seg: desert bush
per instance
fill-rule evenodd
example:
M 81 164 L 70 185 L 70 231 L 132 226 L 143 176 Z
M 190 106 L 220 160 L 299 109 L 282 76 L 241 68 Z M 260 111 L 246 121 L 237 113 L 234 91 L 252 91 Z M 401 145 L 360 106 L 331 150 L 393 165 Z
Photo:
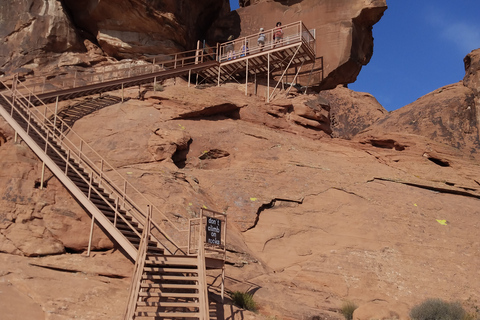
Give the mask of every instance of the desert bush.
M 160 92 L 164 91 L 164 86 L 162 84 L 156 83 L 154 86 L 154 91 L 158 91 Z
M 257 309 L 257 305 L 253 298 L 253 295 L 247 292 L 236 291 L 232 293 L 231 297 L 234 304 L 239 307 L 248 310 L 252 311 L 256 311 Z
M 354 302 L 350 301 L 344 301 L 340 309 L 340 313 L 344 316 L 346 320 L 352 320 L 353 318 L 353 314 L 354 312 L 358 307 Z
M 466 313 L 462 306 L 459 302 L 446 302 L 440 299 L 428 299 L 420 304 L 413 307 L 410 312 L 410 318 L 413 320 L 462 320 L 466 315 Z

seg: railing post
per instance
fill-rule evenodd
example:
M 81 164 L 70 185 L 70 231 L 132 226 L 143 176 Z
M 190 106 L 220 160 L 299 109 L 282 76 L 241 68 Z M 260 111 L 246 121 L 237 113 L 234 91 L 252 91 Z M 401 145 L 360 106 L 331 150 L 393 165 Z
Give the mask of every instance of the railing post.
M 117 224 L 118 208 L 118 203 L 119 205 L 118 197 L 116 197 L 115 200 L 115 211 L 114 222 L 114 226 L 115 228 Z
M 44 151 L 46 155 L 47 152 L 48 142 L 49 136 L 49 132 L 48 130 L 46 135 L 45 142 L 45 146 Z
M 56 102 L 54 111 L 54 115 L 53 132 L 55 136 L 55 134 L 56 124 L 58 108 L 59 98 L 59 96 L 56 97 Z
M 270 102 L 270 97 L 269 93 L 270 89 L 270 53 L 267 53 L 267 86 L 267 103 Z
M 100 178 L 99 182 L 99 186 L 101 186 L 103 177 L 104 161 L 102 158 L 101 163 L 100 173 L 99 180 Z
M 93 236 L 94 226 L 95 218 L 96 217 L 92 216 L 92 220 L 90 230 L 89 242 L 87 252 L 87 256 L 90 256 L 91 247 Z
M 93 182 L 93 171 L 90 176 L 89 187 L 88 194 L 87 198 L 90 199 L 91 195 L 91 191 Z
M 31 120 L 31 113 L 32 112 L 28 111 L 28 117 L 27 128 L 26 132 L 28 136 L 29 135 L 29 131 Z
M 41 174 L 40 189 L 43 190 L 44 184 L 45 167 L 45 162 L 42 162 L 42 170 Z
M 127 188 L 127 182 L 128 181 L 124 180 L 124 184 L 123 197 L 123 201 L 125 207 L 126 196 Z
M 70 160 L 70 149 L 68 149 L 66 161 L 65 174 L 66 175 L 67 175 L 69 162 Z
M 83 140 L 80 140 L 79 153 L 78 155 L 80 160 L 81 160 L 83 144 Z
M 249 71 L 248 73 L 249 64 L 249 60 L 250 59 L 246 58 L 246 72 L 245 89 L 245 94 L 247 97 L 248 93 L 248 77 Z

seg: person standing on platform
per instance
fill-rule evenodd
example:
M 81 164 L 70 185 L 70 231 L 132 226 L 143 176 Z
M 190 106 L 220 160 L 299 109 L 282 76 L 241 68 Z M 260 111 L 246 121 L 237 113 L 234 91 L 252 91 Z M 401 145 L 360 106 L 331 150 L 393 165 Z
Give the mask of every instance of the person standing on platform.
M 225 48 L 227 56 L 227 60 L 232 60 L 230 59 L 234 58 L 234 47 L 233 42 L 234 36 L 232 35 L 231 34 L 228 38 L 229 43 L 227 44 Z
M 265 38 L 264 28 L 260 28 L 259 32 L 259 36 L 257 42 L 260 49 L 260 51 L 262 51 L 265 44 L 266 36 Z
M 276 25 L 276 26 L 273 32 L 273 38 L 275 46 L 277 44 L 282 45 L 284 33 L 281 26 L 282 25 L 281 22 L 277 22 Z

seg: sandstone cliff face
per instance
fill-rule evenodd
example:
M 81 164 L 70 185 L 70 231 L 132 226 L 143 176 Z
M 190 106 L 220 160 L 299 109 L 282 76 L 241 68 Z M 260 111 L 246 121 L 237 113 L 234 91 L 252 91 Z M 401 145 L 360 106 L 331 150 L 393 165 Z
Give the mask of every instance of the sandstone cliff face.
M 360 132 L 376 122 L 380 119 L 384 118 L 388 113 L 373 96 L 367 93 L 361 93 L 350 90 L 342 86 L 336 88 L 331 90 L 320 91 L 319 96 L 324 98 L 330 104 L 330 116 L 332 133 L 332 137 L 346 139 L 350 139 Z
M 129 58 L 144 59 L 152 56 L 189 50 L 196 47 L 196 41 L 203 38 L 203 34 L 217 16 L 229 11 L 229 0 L 183 1 L 134 0 L 104 1 L 83 0 L 79 1 L 33 0 L 22 1 L 16 0 L 6 0 L 0 8 L 0 67 L 4 73 L 10 73 L 18 67 L 37 69 L 51 63 L 59 64 L 60 54 L 68 55 L 67 64 L 87 66 L 93 60 L 92 56 L 81 60 L 79 53 L 86 52 L 91 43 L 95 44 L 108 55 L 117 58 Z M 72 52 L 77 54 L 77 58 L 67 54 Z
M 128 101 L 101 109 L 75 122 L 74 129 L 126 178 L 177 223 L 182 224 L 204 207 L 228 213 L 229 223 L 227 285 L 228 290 L 254 290 L 261 314 L 246 319 L 273 317 L 292 319 L 311 319 L 315 316 L 341 320 L 338 310 L 343 300 L 353 300 L 360 306 L 364 320 L 395 314 L 401 319 L 407 319 L 409 308 L 424 299 L 434 296 L 449 300 L 478 300 L 480 279 L 471 276 L 478 270 L 480 243 L 475 236 L 478 226 L 479 168 L 475 161 L 464 157 L 459 150 L 414 134 L 389 134 L 392 141 L 352 140 L 322 138 L 326 133 L 316 130 L 323 122 L 310 127 L 307 120 L 322 119 L 325 111 L 336 108 L 351 95 L 355 104 L 368 100 L 374 106 L 373 98 L 338 88 L 322 99 L 301 95 L 291 99 L 277 99 L 268 104 L 253 96 L 245 96 L 243 87 L 232 83 L 219 87 L 196 89 L 178 81 L 163 82 L 164 92 L 153 92 L 148 87 L 143 101 L 138 100 L 138 88 L 126 90 Z M 18 256 L 0 254 L 0 283 L 9 281 L 20 294 L 33 296 L 33 303 L 51 318 L 79 319 L 120 318 L 123 307 L 105 308 L 112 296 L 124 303 L 129 282 L 121 279 L 106 278 L 106 271 L 123 278 L 134 266 L 124 257 L 127 272 L 118 272 L 122 262 L 107 263 L 111 253 L 97 254 L 92 259 L 76 255 L 22 259 Z M 66 248 L 67 238 L 56 230 L 69 230 L 79 240 L 87 241 L 88 229 L 88 222 L 71 201 L 66 203 L 60 186 L 50 179 L 47 188 L 41 191 L 31 186 L 40 175 L 41 165 L 24 145 L 13 144 L 11 130 L 5 129 L 6 142 L 0 146 L 2 194 L 8 195 L 2 202 L 0 251 L 25 255 L 29 248 L 57 248 L 61 244 Z M 36 242 L 36 246 L 26 246 L 22 238 L 30 235 Z M 17 170 L 6 170 L 15 162 L 23 163 Z M 31 263 L 52 269 L 33 270 Z
M 373 42 L 372 29 L 374 24 L 379 21 L 387 7 L 385 0 L 314 0 L 292 1 L 259 1 L 244 2 L 243 7 L 218 20 L 210 31 L 210 38 L 217 41 L 225 41 L 229 34 L 237 36 L 244 36 L 256 33 L 261 26 L 267 29 L 273 28 L 276 22 L 280 21 L 285 24 L 301 20 L 309 29 L 315 29 L 316 34 L 317 56 L 314 85 L 319 89 L 332 89 L 341 84 L 346 84 L 354 82 L 362 67 L 369 62 L 373 53 Z M 308 80 L 305 76 L 304 83 Z
M 480 72 L 480 48 L 466 56 L 465 61 L 466 74 L 463 81 L 440 88 L 420 98 L 414 102 L 402 108 L 391 113 L 359 134 L 358 139 L 370 137 L 380 138 L 394 132 L 398 134 L 414 134 L 426 137 L 434 141 L 446 144 L 463 152 L 473 157 L 478 157 L 478 151 L 480 147 L 479 129 L 480 119 L 480 85 L 478 79 Z
M 229 0 L 183 1 L 133 0 L 105 1 L 84 0 L 48 1 L 32 0 L 24 1 L 9 0 L 0 9 L 0 69 L 9 74 L 19 67 L 25 67 L 24 73 L 50 65 L 50 69 L 59 65 L 70 65 L 89 66 L 104 59 L 103 55 L 116 58 L 149 59 L 166 54 L 194 49 L 197 41 L 205 39 L 208 30 L 208 37 L 212 45 L 225 41 L 230 34 L 240 36 L 256 33 L 259 27 L 272 28 L 279 19 L 285 24 L 302 20 L 308 28 L 316 30 L 317 42 L 317 59 L 313 84 L 318 89 L 332 89 L 338 85 L 354 82 L 363 65 L 368 64 L 373 52 L 372 26 L 381 18 L 386 7 L 385 0 L 368 1 L 364 0 L 305 0 L 292 3 L 285 1 L 260 1 L 254 5 L 248 5 L 234 12 L 229 12 Z M 304 70 L 299 82 L 306 82 L 308 72 Z
M 68 51 L 85 51 L 82 41 L 78 36 L 75 28 L 66 14 L 61 2 L 54 0 L 43 1 L 39 0 L 28 0 L 24 1 L 16 0 L 4 0 L 0 9 L 0 68 L 4 69 L 8 72 L 13 68 L 23 66 L 34 63 L 34 59 L 52 59 L 52 55 L 59 54 Z
M 150 0 L 141 1 L 127 0 L 120 1 L 116 0 L 103 1 L 85 0 L 68 0 L 64 2 L 71 13 L 72 18 L 76 26 L 95 38 L 102 49 L 108 54 L 117 58 L 138 58 L 184 51 L 196 48 L 196 39 L 201 39 L 210 23 L 224 10 L 230 6 L 227 0 L 215 0 L 197 1 L 193 0 L 179 1 L 172 0 L 168 1 Z

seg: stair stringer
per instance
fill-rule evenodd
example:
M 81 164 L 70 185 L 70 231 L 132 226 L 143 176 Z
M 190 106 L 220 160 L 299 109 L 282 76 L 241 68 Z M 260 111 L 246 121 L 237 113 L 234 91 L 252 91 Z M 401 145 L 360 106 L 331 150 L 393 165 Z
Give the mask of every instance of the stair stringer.
M 85 208 L 102 226 L 108 234 L 112 236 L 115 240 L 130 257 L 134 260 L 136 260 L 137 254 L 137 250 L 129 240 L 116 228 L 113 225 L 108 219 L 88 198 L 75 184 L 38 145 L 7 111 L 4 107 L 0 107 L 0 114 L 19 135 L 22 139 L 37 156 L 51 171 Z M 12 104 L 3 94 L 0 94 L 4 100 L 9 103 L 12 108 L 16 108 Z

